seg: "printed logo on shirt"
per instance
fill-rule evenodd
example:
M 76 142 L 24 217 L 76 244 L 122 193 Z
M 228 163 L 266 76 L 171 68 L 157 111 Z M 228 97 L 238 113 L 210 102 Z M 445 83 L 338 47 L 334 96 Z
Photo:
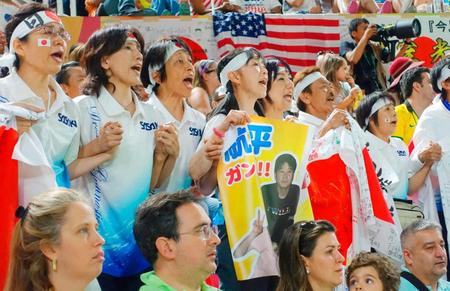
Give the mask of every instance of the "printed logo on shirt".
M 63 114 L 62 113 L 58 113 L 58 121 L 70 127 L 77 127 L 77 122 L 75 120 L 71 119 Z
M 4 97 L 5 96 L 0 96 L 0 103 L 5 103 L 9 102 L 8 98 Z
M 397 150 L 398 155 L 401 156 L 407 156 L 407 154 L 405 150 Z
M 156 122 L 151 122 L 151 123 L 143 121 L 140 121 L 141 129 L 144 130 L 149 131 L 156 130 L 158 127 L 158 123 Z
M 203 133 L 202 129 L 191 127 L 189 127 L 190 135 L 193 136 L 197 136 L 202 137 Z

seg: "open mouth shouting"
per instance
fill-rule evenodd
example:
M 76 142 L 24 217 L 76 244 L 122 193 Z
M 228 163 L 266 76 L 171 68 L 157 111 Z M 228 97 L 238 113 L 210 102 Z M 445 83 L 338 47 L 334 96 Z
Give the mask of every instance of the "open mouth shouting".
M 51 58 L 57 62 L 57 63 L 61 63 L 63 62 L 64 52 L 63 50 L 58 50 L 60 51 L 57 51 L 51 54 Z
M 331 102 L 334 103 L 335 97 L 333 94 L 329 94 L 327 98 L 326 99 L 327 102 Z
M 283 99 L 284 101 L 289 103 L 290 104 L 292 100 L 292 93 L 287 93 L 289 94 L 285 94 L 283 97 Z
M 138 74 L 140 74 L 142 66 L 143 65 L 137 64 L 133 66 L 130 68 Z
M 186 77 L 188 78 L 184 78 L 183 81 L 184 85 L 189 89 L 192 89 L 193 87 L 193 77 Z

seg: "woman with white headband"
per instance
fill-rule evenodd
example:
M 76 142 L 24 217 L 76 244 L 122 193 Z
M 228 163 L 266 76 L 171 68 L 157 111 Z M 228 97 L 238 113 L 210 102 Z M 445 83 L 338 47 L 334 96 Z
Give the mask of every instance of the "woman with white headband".
M 394 99 L 386 92 L 375 92 L 364 98 L 355 113 L 359 125 L 365 130 L 368 150 L 371 157 L 382 189 L 385 194 L 389 209 L 393 204 L 393 198 L 406 200 L 412 194 L 420 188 L 424 181 L 433 163 L 433 159 L 429 158 L 434 150 L 433 148 L 427 149 L 419 154 L 421 162 L 412 162 L 409 157 L 409 153 L 405 144 L 400 139 L 390 136 L 395 132 L 397 120 L 396 113 L 394 107 Z M 399 222 L 395 214 L 393 218 Z
M 194 77 L 194 67 L 192 63 L 192 52 L 186 43 L 178 37 L 171 37 L 169 38 L 160 40 L 152 44 L 147 50 L 144 58 L 143 67 L 141 74 L 141 79 L 150 96 L 148 103 L 154 106 L 163 118 L 160 122 L 173 124 L 178 133 L 179 139 L 179 143 L 184 145 L 180 148 L 178 159 L 177 157 L 174 168 L 169 178 L 157 189 L 154 190 L 157 192 L 174 192 L 191 188 L 192 180 L 188 172 L 189 162 L 194 154 L 201 139 L 206 120 L 204 115 L 187 104 L 185 98 L 191 95 Z M 218 201 L 214 198 L 206 197 L 201 203 L 212 218 L 218 207 Z
M 227 94 L 220 104 L 211 114 L 204 131 L 202 141 L 189 165 L 189 172 L 201 192 L 206 196 L 217 187 L 217 163 L 223 149 L 223 138 L 226 131 L 233 125 L 245 124 L 250 121 L 249 115 L 256 115 L 263 116 L 263 110 L 257 100 L 266 96 L 267 84 L 267 72 L 263 58 L 259 52 L 252 48 L 235 50 L 221 59 L 218 65 L 218 72 L 221 83 L 227 88 Z M 216 216 L 215 222 L 218 226 L 222 242 L 218 247 L 218 258 L 219 262 L 218 273 L 222 283 L 221 288 L 225 290 L 241 290 L 236 278 L 225 226 L 223 215 Z M 254 283 L 252 287 L 256 288 L 258 283 Z M 266 290 L 262 288 L 258 290 Z
M 442 185 L 449 185 L 449 179 L 448 178 L 450 174 L 449 163 L 450 140 L 448 126 L 450 123 L 450 58 L 445 58 L 434 65 L 430 73 L 433 90 L 439 94 L 430 106 L 425 109 L 418 121 L 411 143 L 415 147 L 411 155 L 413 160 L 420 158 L 417 154 L 425 148 L 436 147 L 442 148 L 442 155 L 434 155 L 436 163 L 432 168 L 429 174 L 431 187 L 423 187 L 419 193 L 419 200 L 425 197 L 432 197 L 431 201 L 424 201 L 425 206 L 430 204 L 435 205 L 434 210 L 435 213 L 426 213 L 430 216 L 437 213 L 437 215 L 433 217 L 440 222 L 443 227 L 443 234 L 447 244 L 447 237 L 445 234 L 450 223 L 449 209 L 445 202 L 449 192 L 441 188 Z
M 320 69 L 315 66 L 311 67 L 308 67 L 297 73 L 294 78 L 294 83 L 295 85 L 293 95 L 294 100 L 299 112 L 298 121 L 309 125 L 315 133 L 314 134 L 316 138 L 323 136 L 327 132 L 340 126 L 349 126 L 346 112 L 342 110 L 336 109 L 333 112 L 335 97 L 330 82 L 320 73 Z
M 60 70 L 70 36 L 57 15 L 40 4 L 31 3 L 22 7 L 7 24 L 5 30 L 7 40 L 9 44 L 9 53 L 4 55 L 0 59 L 0 66 L 5 66 L 10 73 L 7 77 L 0 79 L 0 102 L 16 108 L 21 107 L 29 110 L 26 118 L 10 112 L 9 113 L 11 121 L 15 121 L 19 135 L 32 130 L 31 134 L 39 139 L 43 151 L 56 176 L 56 185 L 64 187 L 70 187 L 70 180 L 88 171 L 97 164 L 108 159 L 108 155 L 100 155 L 95 158 L 77 160 L 79 148 L 79 136 L 78 111 L 75 105 L 52 77 Z M 30 196 L 39 189 L 32 189 L 24 194 Z M 46 184 L 42 180 L 40 184 Z
M 132 227 L 137 206 L 148 197 L 150 190 L 162 183 L 164 174 L 169 176 L 178 154 L 178 139 L 175 128 L 158 123 L 161 118 L 157 110 L 151 105 L 140 102 L 131 87 L 140 84 L 140 74 L 143 59 L 142 52 L 144 41 L 138 30 L 124 26 L 112 26 L 95 32 L 86 43 L 82 63 L 86 67 L 87 81 L 83 90 L 84 95 L 75 99 L 80 111 L 81 144 L 85 145 L 90 143 L 100 135 L 102 130 L 111 132 L 111 141 L 115 141 L 115 147 L 106 150 L 114 157 L 109 161 L 101 165 L 83 177 L 82 189 L 90 193 L 99 227 L 99 231 L 106 241 L 105 248 L 105 260 L 103 271 L 98 280 L 103 290 L 137 290 L 141 284 L 139 275 L 144 271 L 148 271 L 149 265 L 138 249 L 133 236 Z M 94 155 L 105 150 L 100 147 L 94 147 Z

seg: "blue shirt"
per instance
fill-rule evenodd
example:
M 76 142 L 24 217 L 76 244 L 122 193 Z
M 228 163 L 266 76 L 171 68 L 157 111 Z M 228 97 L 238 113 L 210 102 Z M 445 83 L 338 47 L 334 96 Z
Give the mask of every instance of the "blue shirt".
M 407 280 L 405 278 L 401 277 L 399 291 L 413 291 L 418 290 L 416 287 Z M 446 281 L 447 280 L 440 279 L 438 282 L 437 291 L 450 291 L 450 282 Z M 430 290 L 432 290 L 431 286 L 425 286 Z M 408 271 L 407 269 L 403 269 L 404 271 Z
M 136 244 L 133 234 L 134 217 L 137 208 L 149 195 L 151 177 L 153 165 L 154 139 L 154 133 L 158 126 L 159 114 L 152 105 L 142 103 L 134 96 L 136 110 L 133 116 L 120 105 L 103 86 L 98 97 L 92 96 L 78 96 L 75 101 L 80 109 L 81 141 L 83 145 L 87 144 L 97 137 L 102 126 L 109 121 L 118 121 L 122 126 L 123 132 L 121 142 L 114 153 L 113 159 L 104 163 L 84 176 L 78 187 L 86 193 L 89 193 L 92 199 L 100 233 L 106 241 L 103 249 L 105 253 L 105 261 L 103 265 L 103 272 L 116 277 L 124 277 L 139 274 L 149 267 L 149 263 L 145 260 Z

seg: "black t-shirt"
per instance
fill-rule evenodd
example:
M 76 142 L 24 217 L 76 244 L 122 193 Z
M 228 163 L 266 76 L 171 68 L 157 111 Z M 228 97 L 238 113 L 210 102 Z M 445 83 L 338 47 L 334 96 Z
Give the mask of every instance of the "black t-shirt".
M 362 89 L 365 90 L 366 95 L 371 93 L 375 91 L 382 90 L 383 86 L 378 82 L 377 73 L 376 69 L 378 61 L 371 46 L 367 45 L 363 54 L 361 58 L 358 63 L 353 65 L 353 75 L 355 79 L 355 83 Z M 353 41 L 342 41 L 340 47 L 340 55 L 345 58 L 346 53 L 353 51 L 356 47 L 357 44 Z
M 299 198 L 300 188 L 298 185 L 291 185 L 288 194 L 284 199 L 280 199 L 278 195 L 277 185 L 275 182 L 274 184 L 264 185 L 261 189 L 263 197 L 266 216 L 267 216 L 269 233 L 273 242 L 279 243 L 285 229 L 293 224 Z

